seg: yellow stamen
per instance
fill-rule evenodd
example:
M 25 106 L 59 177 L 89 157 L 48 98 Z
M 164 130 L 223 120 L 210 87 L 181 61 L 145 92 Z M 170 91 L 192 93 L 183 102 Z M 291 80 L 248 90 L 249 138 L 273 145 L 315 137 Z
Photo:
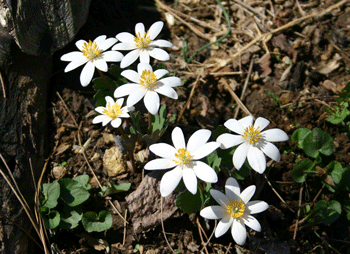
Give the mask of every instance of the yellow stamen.
M 249 143 L 253 144 L 258 141 L 261 137 L 260 131 L 258 126 L 256 129 L 253 125 L 250 126 L 245 128 L 244 134 L 243 137 L 244 138 L 249 141 Z
M 140 84 L 150 89 L 157 83 L 157 79 L 154 73 L 149 70 L 144 70 L 142 73 L 140 80 Z
M 190 152 L 183 148 L 180 148 L 175 155 L 175 156 L 177 159 L 178 160 L 174 159 L 173 161 L 181 166 L 185 165 L 183 164 L 188 164 L 191 160 L 193 156 L 190 153 Z
M 244 213 L 245 211 L 245 207 L 244 203 L 240 200 L 236 200 L 238 199 L 231 201 L 228 206 L 227 213 L 232 216 L 232 217 L 237 218 L 241 217 Z
M 101 51 L 98 47 L 95 41 L 88 40 L 90 41 L 87 44 L 86 42 L 84 43 L 82 53 L 83 51 L 83 55 L 89 59 L 93 59 L 97 57 L 101 52 Z
M 121 106 L 117 103 L 116 103 L 113 105 L 112 105 L 108 102 L 107 106 L 102 112 L 108 116 L 114 119 L 116 118 L 121 114 L 122 114 Z
M 147 47 L 150 44 L 151 40 L 149 36 L 148 35 L 148 31 L 146 32 L 142 35 L 139 33 L 137 33 L 135 39 L 134 37 L 135 44 L 137 47 L 142 49 Z

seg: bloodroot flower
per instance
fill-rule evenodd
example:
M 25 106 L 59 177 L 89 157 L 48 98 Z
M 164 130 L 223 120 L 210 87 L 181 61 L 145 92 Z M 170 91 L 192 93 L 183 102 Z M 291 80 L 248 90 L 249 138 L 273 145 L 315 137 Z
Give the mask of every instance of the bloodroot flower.
M 105 51 L 117 42 L 117 39 L 111 38 L 106 39 L 106 34 L 98 37 L 93 41 L 86 42 L 85 40 L 79 40 L 75 44 L 80 51 L 76 51 L 65 54 L 61 57 L 61 61 L 68 61 L 70 62 L 66 67 L 64 71 L 68 72 L 84 64 L 85 64 L 80 76 L 80 81 L 83 87 L 87 86 L 90 82 L 94 74 L 95 67 L 101 71 L 107 72 L 108 67 L 106 62 L 118 62 L 122 60 L 123 56 L 120 52 L 116 51 Z
M 111 122 L 111 124 L 114 128 L 118 128 L 121 125 L 122 121 L 120 118 L 128 118 L 131 116 L 127 113 L 132 110 L 133 110 L 133 106 L 132 108 L 126 106 L 122 107 L 122 105 L 124 100 L 125 99 L 121 98 L 116 101 L 114 101 L 112 97 L 108 96 L 105 97 L 106 103 L 106 107 L 105 107 L 100 106 L 95 109 L 98 113 L 102 114 L 95 117 L 92 122 L 94 124 L 101 123 L 101 121 L 103 126 L 104 126 Z
M 240 245 L 244 245 L 246 241 L 246 225 L 256 231 L 261 232 L 261 224 L 250 214 L 254 214 L 262 212 L 268 209 L 268 204 L 263 201 L 250 201 L 255 192 L 256 188 L 253 184 L 241 192 L 240 193 L 240 188 L 237 182 L 234 178 L 230 177 L 226 182 L 225 187 L 225 194 L 217 190 L 211 189 L 210 194 L 221 206 L 210 206 L 205 208 L 200 211 L 201 216 L 207 219 L 221 219 L 215 231 L 215 236 L 219 237 L 226 233 L 231 226 L 231 233 L 235 242 Z
M 159 69 L 153 72 L 152 68 L 149 64 L 143 63 L 139 63 L 137 67 L 138 71 L 130 70 L 125 70 L 120 74 L 134 83 L 125 84 L 117 88 L 114 93 L 115 98 L 122 97 L 128 95 L 127 104 L 128 106 L 132 106 L 142 99 L 144 96 L 144 102 L 145 106 L 150 113 L 154 115 L 158 112 L 160 104 L 160 99 L 157 93 L 164 95 L 173 99 L 177 99 L 178 97 L 177 93 L 172 87 L 180 86 L 184 84 L 181 79 L 177 77 L 167 77 L 162 79 L 160 78 L 169 73 L 166 69 Z
M 124 68 L 132 64 L 139 57 L 142 63 L 150 63 L 150 56 L 158 60 L 165 61 L 170 60 L 169 54 L 164 50 L 157 47 L 173 47 L 173 44 L 165 40 L 160 39 L 154 40 L 159 34 L 162 29 L 164 24 L 161 20 L 151 25 L 150 29 L 146 31 L 143 23 L 137 23 L 135 27 L 135 36 L 127 32 L 120 33 L 115 37 L 122 43 L 117 43 L 111 50 L 131 50 L 122 60 L 120 66 Z
M 280 154 L 278 148 L 270 142 L 288 141 L 288 136 L 282 129 L 271 129 L 263 131 L 270 121 L 262 117 L 257 118 L 253 126 L 253 117 L 250 115 L 239 120 L 231 119 L 225 122 L 224 126 L 234 132 L 240 135 L 235 135 L 226 133 L 219 136 L 216 141 L 221 143 L 221 148 L 224 149 L 239 145 L 233 155 L 233 163 L 236 169 L 240 169 L 247 158 L 250 165 L 254 170 L 261 174 L 266 170 L 266 160 L 264 154 L 276 161 L 280 161 Z
M 150 151 L 162 158 L 155 159 L 147 163 L 144 168 L 147 170 L 159 170 L 173 168 L 172 170 L 164 174 L 161 180 L 160 187 L 160 192 L 163 197 L 167 196 L 172 193 L 179 183 L 182 178 L 186 187 L 192 194 L 196 194 L 197 190 L 197 177 L 206 182 L 213 183 L 217 182 L 217 176 L 215 171 L 210 166 L 199 160 L 210 154 L 220 146 L 220 144 L 216 142 L 207 142 L 211 135 L 211 131 L 204 129 L 197 130 L 189 139 L 187 145 L 185 143 L 185 139 L 182 131 L 179 127 L 175 127 L 172 133 L 172 139 L 174 147 L 165 143 L 154 144 L 149 147 Z

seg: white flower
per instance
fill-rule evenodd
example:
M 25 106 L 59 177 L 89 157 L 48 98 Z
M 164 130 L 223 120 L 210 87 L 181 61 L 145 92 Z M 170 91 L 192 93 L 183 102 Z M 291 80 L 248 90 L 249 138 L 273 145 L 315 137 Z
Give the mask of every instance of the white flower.
M 231 177 L 227 179 L 225 186 L 225 191 L 226 195 L 217 190 L 211 189 L 210 194 L 221 206 L 210 206 L 201 210 L 200 215 L 207 219 L 221 219 L 215 231 L 215 236 L 219 237 L 226 233 L 230 227 L 232 236 L 235 242 L 240 245 L 244 244 L 246 240 L 246 231 L 245 224 L 256 231 L 261 232 L 261 224 L 250 214 L 255 214 L 264 211 L 268 208 L 268 204 L 263 201 L 250 201 L 256 190 L 256 186 L 252 185 L 240 192 L 240 188 L 237 182 L 234 178 Z
M 236 168 L 240 169 L 247 158 L 250 165 L 254 170 L 261 174 L 266 170 L 266 161 L 264 153 L 273 160 L 278 161 L 280 160 L 280 154 L 278 148 L 270 142 L 288 141 L 288 135 L 283 130 L 277 129 L 271 129 L 261 132 L 271 122 L 262 117 L 257 118 L 253 126 L 253 117 L 250 115 L 239 120 L 231 119 L 225 122 L 225 127 L 240 135 L 235 135 L 226 133 L 219 136 L 216 141 L 221 143 L 221 148 L 224 149 L 239 145 L 233 155 L 233 163 Z
M 128 95 L 127 104 L 128 106 L 132 106 L 142 99 L 144 96 L 144 102 L 145 106 L 150 113 L 154 115 L 157 113 L 160 105 L 160 99 L 157 93 L 164 95 L 173 99 L 177 99 L 178 97 L 177 93 L 172 87 L 180 86 L 184 84 L 179 77 L 168 77 L 161 79 L 160 78 L 165 75 L 169 73 L 166 69 L 159 69 L 153 72 L 152 68 L 149 64 L 143 63 L 139 63 L 137 67 L 138 72 L 131 70 L 125 70 L 120 74 L 134 83 L 128 83 L 121 86 L 116 89 L 114 93 L 115 98 L 122 97 Z
M 122 43 L 117 43 L 111 50 L 131 50 L 122 60 L 120 66 L 124 68 L 132 64 L 139 57 L 142 63 L 150 63 L 150 56 L 158 60 L 165 61 L 170 60 L 169 54 L 164 50 L 157 47 L 173 47 L 173 44 L 165 40 L 160 39 L 154 40 L 159 34 L 162 29 L 164 24 L 161 20 L 153 24 L 147 32 L 145 30 L 144 23 L 137 23 L 135 27 L 135 32 L 136 36 L 126 32 L 119 33 L 116 37 Z
M 192 194 L 196 194 L 197 190 L 197 177 L 203 181 L 211 183 L 217 182 L 217 176 L 215 171 L 210 166 L 199 160 L 210 154 L 220 146 L 220 144 L 216 142 L 207 142 L 211 135 L 211 131 L 204 129 L 197 130 L 189 139 L 187 145 L 185 143 L 185 139 L 182 130 L 177 126 L 172 132 L 172 140 L 174 147 L 165 143 L 154 144 L 149 147 L 150 151 L 162 158 L 155 159 L 147 163 L 144 168 L 147 170 L 158 170 L 167 169 L 175 167 L 174 169 L 165 173 L 161 180 L 160 189 L 161 195 L 164 197 L 172 193 L 179 183 L 182 177 L 186 187 Z
M 113 38 L 106 39 L 106 35 L 101 35 L 93 41 L 86 42 L 85 40 L 81 40 L 77 41 L 75 45 L 81 51 L 76 51 L 65 54 L 61 57 L 61 61 L 68 61 L 70 62 L 66 67 L 64 71 L 68 72 L 84 64 L 85 64 L 80 76 L 80 81 L 83 87 L 87 86 L 90 82 L 94 74 L 95 67 L 103 72 L 107 72 L 108 67 L 106 62 L 118 62 L 122 60 L 123 56 L 120 52 L 116 51 L 105 51 L 117 42 L 117 39 Z
M 131 116 L 127 113 L 132 110 L 133 110 L 133 106 L 132 108 L 126 106 L 122 107 L 122 105 L 124 100 L 125 99 L 121 98 L 116 101 L 114 101 L 112 97 L 108 96 L 105 97 L 106 103 L 106 107 L 104 107 L 100 106 L 95 109 L 99 114 L 102 114 L 95 117 L 92 122 L 94 124 L 101 123 L 101 121 L 103 126 L 104 126 L 111 122 L 111 124 L 114 128 L 118 128 L 121 125 L 122 121 L 120 118 L 128 118 Z

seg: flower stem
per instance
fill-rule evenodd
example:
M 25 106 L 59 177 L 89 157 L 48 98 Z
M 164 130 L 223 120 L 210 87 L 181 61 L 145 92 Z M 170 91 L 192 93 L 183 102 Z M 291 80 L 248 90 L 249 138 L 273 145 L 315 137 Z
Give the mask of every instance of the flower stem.
M 112 92 L 114 92 L 115 88 L 113 88 L 112 84 L 109 82 L 108 81 L 106 78 L 106 77 L 102 72 L 102 71 L 96 68 L 98 71 L 100 75 L 104 81 L 109 87 Z
M 152 123 L 153 117 L 151 113 L 149 111 L 148 116 L 149 120 L 148 118 L 148 124 L 149 126 L 148 131 L 151 136 L 152 132 Z

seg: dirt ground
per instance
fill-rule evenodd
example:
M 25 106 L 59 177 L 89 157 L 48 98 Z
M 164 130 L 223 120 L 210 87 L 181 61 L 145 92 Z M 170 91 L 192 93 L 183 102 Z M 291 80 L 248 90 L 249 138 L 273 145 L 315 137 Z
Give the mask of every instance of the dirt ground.
M 161 138 L 162 142 L 170 143 L 169 134 L 176 125 L 182 127 L 187 137 L 200 127 L 213 130 L 230 118 L 240 119 L 250 113 L 256 117 L 261 116 L 271 121 L 269 128 L 281 128 L 290 136 L 297 127 L 313 128 L 318 127 L 330 134 L 335 140 L 334 158 L 345 166 L 350 164 L 350 141 L 343 129 L 326 121 L 327 115 L 323 107 L 335 104 L 335 98 L 350 79 L 350 1 L 317 0 L 221 1 L 231 24 L 231 32 L 220 41 L 193 55 L 200 48 L 225 36 L 229 27 L 220 6 L 216 0 L 140 1 L 96 1 L 92 2 L 89 19 L 78 35 L 76 39 L 92 39 L 103 33 L 111 37 L 122 31 L 133 32 L 136 22 L 144 22 L 146 29 L 155 21 L 162 20 L 167 24 L 159 36 L 172 42 L 176 46 L 168 51 L 172 60 L 164 63 L 168 70 L 185 81 L 184 86 L 176 89 L 179 95 L 178 101 L 162 98 L 162 103 L 166 104 L 169 115 L 176 114 L 176 120 L 171 121 L 166 134 Z M 111 253 L 137 253 L 135 248 L 138 243 L 138 253 L 171 253 L 162 233 L 159 208 L 160 196 L 157 192 L 151 197 L 142 197 L 143 201 L 137 200 L 141 188 L 145 188 L 145 180 L 157 187 L 161 175 L 143 171 L 144 162 L 138 159 L 142 153 L 147 156 L 147 147 L 140 145 L 135 150 L 134 156 L 138 162 L 135 170 L 128 169 L 116 176 L 109 176 L 103 165 L 103 158 L 107 150 L 116 145 L 110 135 L 115 131 L 109 126 L 93 125 L 95 103 L 91 84 L 86 88 L 81 87 L 79 80 L 80 69 L 67 73 L 62 72 L 66 64 L 59 61 L 60 56 L 75 49 L 73 43 L 55 54 L 55 71 L 51 78 L 50 119 L 50 134 L 51 154 L 45 181 L 49 182 L 58 178 L 89 174 L 92 187 L 91 196 L 85 208 L 96 211 L 109 210 L 113 215 L 113 227 L 105 232 L 87 234 L 81 226 L 70 232 L 63 230 L 52 236 L 51 241 L 58 253 L 105 253 L 108 245 Z M 315 197 L 327 198 L 328 192 L 319 184 L 298 184 L 291 179 L 291 171 L 300 149 L 290 140 L 276 144 L 282 155 L 281 162 L 269 162 L 268 170 L 261 176 L 249 177 L 239 183 L 242 187 L 254 184 L 261 186 L 259 194 L 253 198 L 266 201 L 269 205 L 269 210 L 257 216 L 262 226 L 262 232 L 248 231 L 247 243 L 242 247 L 235 244 L 229 233 L 218 239 L 214 237 L 205 245 L 213 230 L 214 223 L 207 224 L 198 214 L 185 214 L 175 206 L 175 194 L 165 199 L 163 215 L 166 235 L 172 248 L 182 253 L 337 253 L 328 246 L 333 246 L 341 253 L 349 253 L 350 239 L 350 226 L 345 214 L 329 227 L 320 224 L 293 230 L 298 219 L 299 197 L 301 190 L 305 202 L 313 203 Z M 125 225 L 107 200 L 98 196 L 99 188 L 91 172 L 89 164 L 102 184 L 127 182 L 132 184 L 128 192 L 115 194 L 109 197 L 129 223 Z M 92 138 L 86 152 L 88 164 L 83 155 L 75 152 L 72 146 L 79 145 L 79 136 L 82 142 Z M 222 189 L 226 178 L 221 174 L 215 188 Z M 55 167 L 63 162 L 67 163 L 62 169 Z M 240 102 L 247 110 L 239 109 Z M 104 243 L 97 243 L 97 239 L 104 239 Z M 321 237 L 314 235 L 314 229 Z

